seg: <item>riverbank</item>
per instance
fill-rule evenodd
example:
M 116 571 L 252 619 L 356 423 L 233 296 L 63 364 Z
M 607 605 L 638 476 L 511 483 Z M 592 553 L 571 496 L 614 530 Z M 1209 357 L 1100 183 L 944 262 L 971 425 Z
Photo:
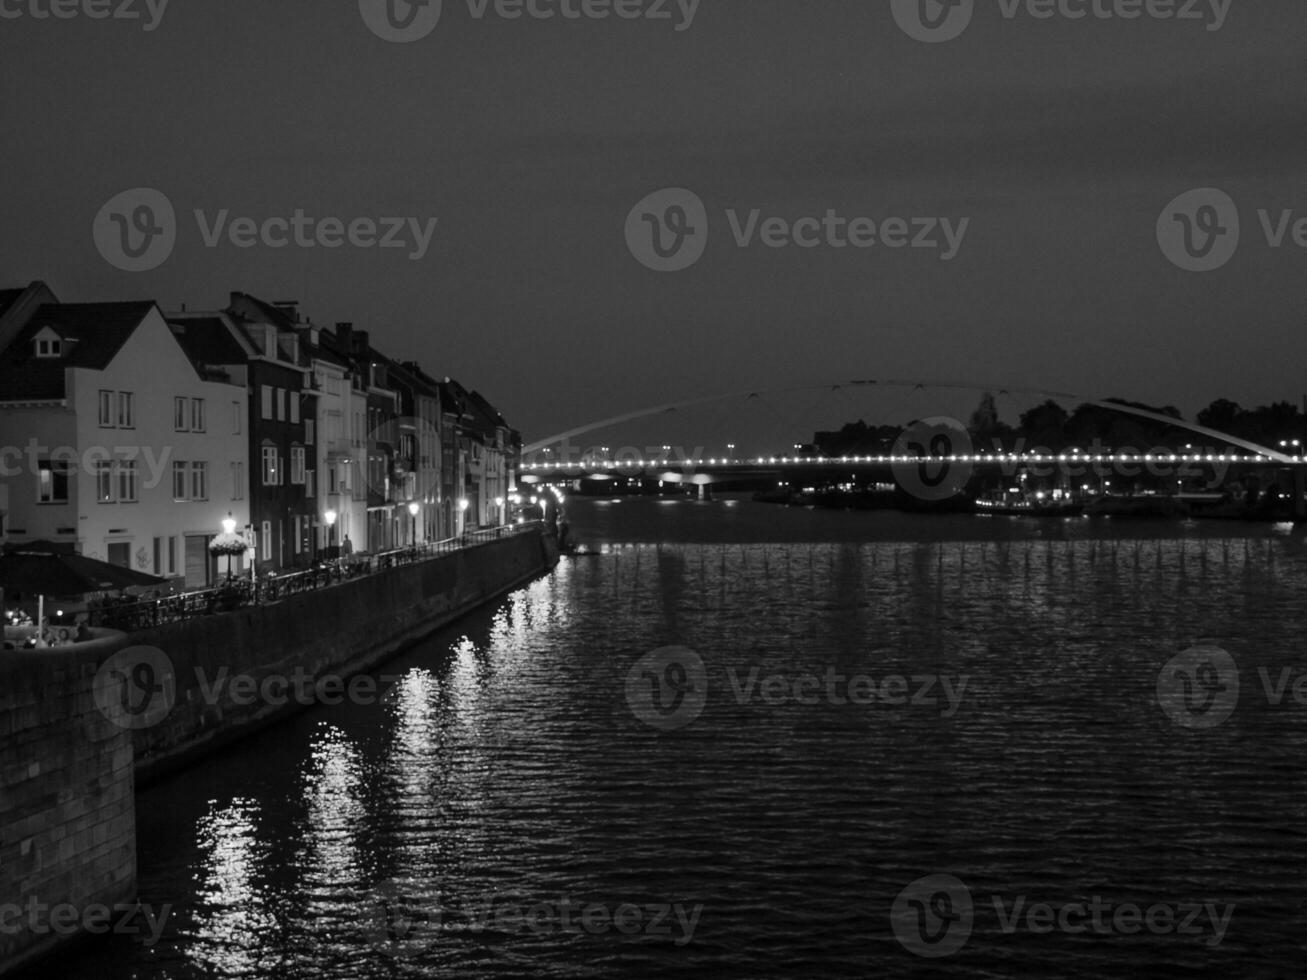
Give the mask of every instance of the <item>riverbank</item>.
M 4 904 L 38 902 L 45 918 L 8 915 L 0 932 L 0 975 L 43 958 L 71 940 L 91 931 L 87 911 L 129 903 L 135 896 L 136 858 L 135 790 L 323 698 L 340 697 L 345 682 L 385 662 L 407 646 L 552 568 L 558 561 L 557 540 L 539 524 L 510 536 L 268 603 L 49 651 L 8 652 L 0 661 L 0 892 Z M 64 926 L 50 920 L 54 909 L 67 910 Z

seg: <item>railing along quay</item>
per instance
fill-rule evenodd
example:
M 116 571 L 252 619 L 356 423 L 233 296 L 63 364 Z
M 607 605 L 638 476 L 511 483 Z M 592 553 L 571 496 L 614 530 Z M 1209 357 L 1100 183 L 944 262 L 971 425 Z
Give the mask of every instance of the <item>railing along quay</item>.
M 152 595 L 109 597 L 88 606 L 89 625 L 130 632 L 279 600 L 289 596 L 309 592 L 404 565 L 425 561 L 537 529 L 542 521 L 470 531 L 458 537 L 371 554 L 352 555 L 320 562 L 308 569 L 255 579 L 244 577 L 231 579 L 214 588 L 163 596 Z

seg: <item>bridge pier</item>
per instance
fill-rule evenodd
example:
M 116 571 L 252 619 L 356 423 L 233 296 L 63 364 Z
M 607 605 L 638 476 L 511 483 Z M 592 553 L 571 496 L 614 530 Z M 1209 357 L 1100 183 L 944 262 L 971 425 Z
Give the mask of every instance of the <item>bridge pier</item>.
M 712 497 L 710 487 L 708 484 L 699 484 L 698 487 L 697 498 L 702 501 L 712 500 Z
M 1296 466 L 1291 469 L 1292 478 L 1293 516 L 1295 521 L 1302 521 L 1307 518 L 1307 477 L 1307 467 Z

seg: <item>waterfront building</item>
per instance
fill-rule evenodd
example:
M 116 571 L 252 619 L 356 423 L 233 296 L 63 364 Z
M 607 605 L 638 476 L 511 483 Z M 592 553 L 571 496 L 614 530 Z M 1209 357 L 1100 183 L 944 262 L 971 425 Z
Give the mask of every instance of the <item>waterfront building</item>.
M 427 375 L 415 361 L 400 363 L 389 362 L 388 369 L 390 380 L 400 399 L 400 414 L 395 422 L 394 440 L 397 447 L 395 463 L 397 480 L 401 482 L 401 520 L 406 513 L 410 519 L 406 536 L 401 533 L 401 540 L 417 543 L 444 538 L 440 524 L 443 500 L 440 472 L 442 458 L 440 393 L 439 382 Z
M 169 317 L 175 327 L 184 325 L 187 332 L 226 333 L 234 335 L 238 344 L 226 347 L 227 357 L 243 359 L 243 364 L 220 365 L 231 371 L 243 366 L 242 374 L 247 392 L 245 436 L 250 463 L 247 473 L 249 509 L 249 535 L 254 547 L 254 560 L 259 574 L 280 572 L 308 566 L 316 555 L 317 523 L 315 476 L 310 462 L 316 459 L 316 396 L 296 328 L 298 317 L 295 303 L 268 303 L 243 293 L 233 292 L 227 309 L 215 312 L 178 312 Z
M 78 553 L 200 588 L 216 579 L 217 564 L 207 547 L 229 514 L 240 524 L 249 519 L 243 478 L 250 459 L 241 421 L 247 398 L 240 380 L 219 370 L 209 370 L 188 355 L 154 301 L 60 304 L 43 284 L 35 283 L 25 290 L 4 292 L 0 324 L 0 432 L 5 536 L 10 543 L 48 541 Z

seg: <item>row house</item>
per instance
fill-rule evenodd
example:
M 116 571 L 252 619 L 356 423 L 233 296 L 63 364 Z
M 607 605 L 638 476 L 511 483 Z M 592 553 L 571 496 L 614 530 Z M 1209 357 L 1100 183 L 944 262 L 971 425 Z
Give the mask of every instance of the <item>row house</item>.
M 246 434 L 247 395 L 241 379 L 193 360 L 154 302 L 63 304 L 40 282 L 25 289 L 0 292 L 0 483 L 6 503 L 0 521 L 7 543 L 50 542 L 65 549 L 196 587 L 213 583 L 218 567 L 207 546 L 229 516 L 239 524 L 249 521 L 246 474 L 250 459 Z
M 204 346 L 210 355 L 224 359 L 219 366 L 240 377 L 248 394 L 245 430 L 250 467 L 248 476 L 249 516 L 246 532 L 259 573 L 274 573 L 306 567 L 319 555 L 318 515 L 315 480 L 317 406 L 305 355 L 301 352 L 293 304 L 269 304 L 241 293 L 233 293 L 228 309 L 214 312 L 181 311 L 169 315 L 170 324 L 183 344 Z
M 453 536 L 443 521 L 444 501 L 440 477 L 441 457 L 441 418 L 439 382 L 429 376 L 415 362 L 391 363 L 387 366 L 389 378 L 400 399 L 400 414 L 394 422 L 394 477 L 399 486 L 399 495 L 403 510 L 409 516 L 408 543 L 420 543 Z
M 302 317 L 295 302 L 269 302 L 235 291 L 222 311 L 162 313 L 153 303 L 63 304 L 40 282 L 0 292 L 0 536 L 0 542 L 53 541 L 65 547 L 200 587 L 214 582 L 218 566 L 206 549 L 228 516 L 244 529 L 253 547 L 232 569 L 278 574 L 344 552 L 376 552 L 455 536 L 468 529 L 507 521 L 521 439 L 486 399 L 449 378 L 439 382 L 413 361 L 394 362 L 372 346 L 369 333 L 345 322 L 325 329 Z

